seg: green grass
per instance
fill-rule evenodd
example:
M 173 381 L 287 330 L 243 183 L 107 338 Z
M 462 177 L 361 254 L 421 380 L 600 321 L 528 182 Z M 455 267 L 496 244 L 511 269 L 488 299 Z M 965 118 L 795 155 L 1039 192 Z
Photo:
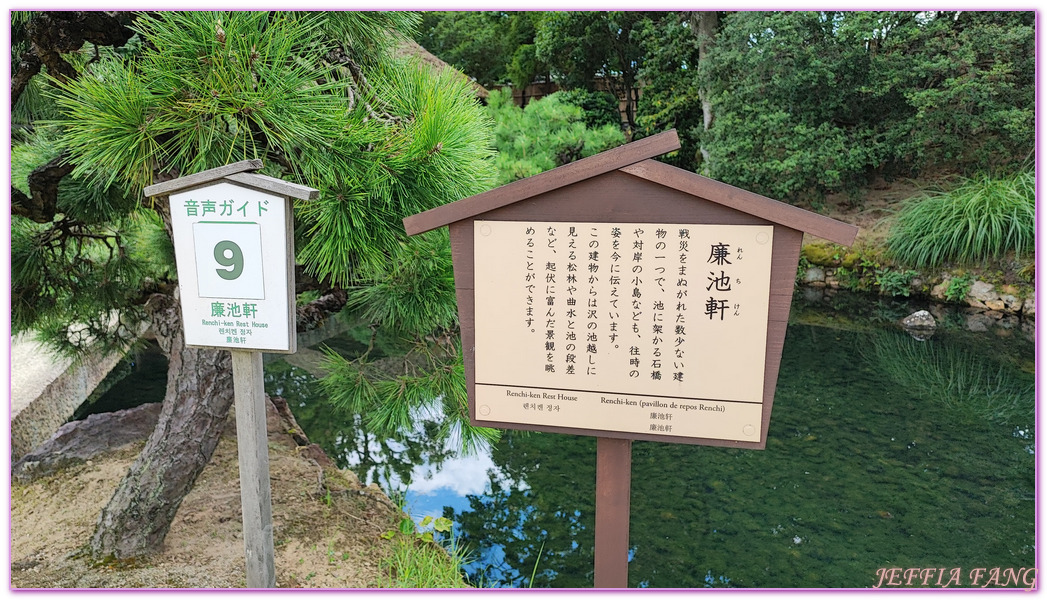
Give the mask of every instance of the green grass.
M 435 542 L 423 540 L 416 536 L 395 536 L 391 555 L 382 561 L 381 566 L 383 574 L 378 585 L 384 588 L 405 588 L 418 589 L 441 588 L 466 588 L 471 587 L 463 580 L 462 569 L 467 560 L 466 553 L 459 547 L 452 544 L 445 546 Z
M 453 533 L 453 524 L 449 519 L 427 516 L 419 522 L 420 530 L 403 505 L 403 496 L 393 496 L 401 510 L 401 518 L 397 528 L 379 536 L 392 542 L 392 549 L 389 555 L 380 562 L 381 575 L 378 584 L 382 588 L 419 589 L 442 588 L 470 588 L 463 578 L 464 567 L 469 561 L 469 551 L 458 543 Z
M 1035 179 L 1032 171 L 1024 171 L 1010 177 L 997 178 L 984 176 L 964 180 L 960 185 L 949 191 L 928 192 L 903 206 L 887 238 L 888 250 L 897 261 L 913 267 L 937 267 L 947 262 L 980 263 L 1005 257 L 1011 251 L 1018 257 L 1032 252 L 1035 226 Z

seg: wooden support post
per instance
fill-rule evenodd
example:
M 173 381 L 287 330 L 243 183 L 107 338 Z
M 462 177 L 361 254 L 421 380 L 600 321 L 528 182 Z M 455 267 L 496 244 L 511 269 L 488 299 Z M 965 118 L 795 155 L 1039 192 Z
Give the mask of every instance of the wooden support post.
M 596 517 L 594 571 L 594 588 L 624 588 L 628 586 L 628 565 L 631 469 L 631 440 L 597 437 L 596 495 Z
M 231 350 L 234 385 L 235 407 L 246 566 L 247 588 L 275 588 L 275 568 L 268 447 L 262 356 L 261 351 Z

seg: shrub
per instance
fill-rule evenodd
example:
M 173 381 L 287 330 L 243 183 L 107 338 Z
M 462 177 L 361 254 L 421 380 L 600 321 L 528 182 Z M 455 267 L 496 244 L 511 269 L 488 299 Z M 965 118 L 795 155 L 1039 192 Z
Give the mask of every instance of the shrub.
M 954 277 L 950 279 L 945 291 L 945 298 L 951 302 L 962 302 L 966 297 L 969 291 L 971 283 L 971 275 L 965 274 L 959 277 Z
M 586 128 L 583 108 L 562 101 L 560 94 L 553 94 L 540 100 L 530 102 L 524 109 L 514 106 L 510 94 L 496 89 L 488 97 L 488 113 L 495 123 L 495 145 L 498 153 L 495 159 L 499 185 L 534 175 L 581 158 L 590 156 L 624 143 L 624 135 L 618 125 L 606 125 L 596 128 Z
M 898 296 L 908 297 L 910 295 L 912 279 L 918 275 L 917 271 L 910 270 L 900 271 L 889 269 L 876 270 L 876 283 L 883 295 Z
M 554 94 L 562 102 L 580 107 L 583 111 L 585 124 L 590 128 L 597 128 L 607 125 L 621 128 L 621 116 L 619 110 L 619 103 L 615 96 L 608 92 L 602 92 L 579 89 L 559 91 Z
M 887 247 L 896 260 L 915 267 L 936 267 L 946 262 L 973 263 L 1002 258 L 1010 251 L 1019 256 L 1032 251 L 1035 225 L 1035 179 L 1032 171 L 1024 171 L 1007 178 L 980 177 L 965 180 L 952 191 L 927 193 L 903 206 L 888 236 Z

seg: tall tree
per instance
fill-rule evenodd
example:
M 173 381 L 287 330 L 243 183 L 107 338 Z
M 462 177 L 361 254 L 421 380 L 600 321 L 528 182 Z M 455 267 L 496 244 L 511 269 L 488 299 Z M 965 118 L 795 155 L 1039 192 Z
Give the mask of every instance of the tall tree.
M 443 11 L 423 13 L 416 38 L 419 43 L 432 53 L 461 70 L 486 88 L 512 83 L 517 86 L 520 74 L 516 73 L 527 61 L 520 52 L 523 47 L 533 46 L 535 31 L 534 21 L 540 13 L 513 11 Z M 523 84 L 532 82 L 529 77 Z
M 637 95 L 638 72 L 643 62 L 643 48 L 639 41 L 638 29 L 646 20 L 659 17 L 658 13 L 635 11 L 565 11 L 544 13 L 539 21 L 535 40 L 536 56 L 551 66 L 555 80 L 567 89 L 580 88 L 594 91 L 601 81 L 625 106 L 625 116 L 629 136 L 636 126 L 634 105 Z
M 450 424 L 489 438 L 489 431 L 471 431 L 464 419 L 464 382 L 456 369 L 455 314 L 445 291 L 451 263 L 438 235 L 404 240 L 400 220 L 407 215 L 487 189 L 491 179 L 489 127 L 464 78 L 390 60 L 389 45 L 416 25 L 416 14 L 399 12 L 198 12 L 136 13 L 14 13 L 12 98 L 15 129 L 12 152 L 12 318 L 14 330 L 38 330 L 57 349 L 74 353 L 117 351 L 150 323 L 169 359 L 168 388 L 158 425 L 100 517 L 91 545 L 94 555 L 124 558 L 158 551 L 179 504 L 210 457 L 232 400 L 227 352 L 183 346 L 166 199 L 142 204 L 142 187 L 249 157 L 264 159 L 264 173 L 321 189 L 321 199 L 297 207 L 297 242 L 301 289 L 311 288 L 314 301 L 299 308 L 299 321 L 313 322 L 355 298 L 379 327 L 395 322 L 399 331 L 416 339 L 413 380 L 404 382 L 394 370 L 383 375 L 400 393 L 372 398 L 397 426 L 409 418 L 412 405 L 442 402 Z
M 704 157 L 698 144 L 704 127 L 703 120 L 704 105 L 701 100 L 704 95 L 698 84 L 697 71 L 700 59 L 699 40 L 695 34 L 693 12 L 668 13 L 662 19 L 646 21 L 639 30 L 639 39 L 644 48 L 645 59 L 638 75 L 643 82 L 643 92 L 638 104 L 638 136 L 648 136 L 670 129 L 677 129 L 681 143 L 681 149 L 660 159 L 685 169 L 696 170 Z
M 690 28 L 695 33 L 698 52 L 698 64 L 707 59 L 719 28 L 720 22 L 719 12 L 714 11 L 692 11 L 688 16 Z M 703 134 L 711 129 L 714 118 L 713 106 L 710 91 L 704 87 L 699 87 L 698 91 L 702 109 L 702 128 Z M 700 149 L 703 163 L 708 162 L 710 155 L 708 148 L 703 145 Z M 708 174 L 708 168 L 704 171 Z
M 624 138 L 618 123 L 589 127 L 585 121 L 585 113 L 581 107 L 569 103 L 565 97 L 569 92 L 558 92 L 527 104 L 524 108 L 516 107 L 507 91 L 495 90 L 488 99 L 488 111 L 495 123 L 494 143 L 498 153 L 495 159 L 498 173 L 497 183 L 503 184 L 534 175 L 623 144 Z

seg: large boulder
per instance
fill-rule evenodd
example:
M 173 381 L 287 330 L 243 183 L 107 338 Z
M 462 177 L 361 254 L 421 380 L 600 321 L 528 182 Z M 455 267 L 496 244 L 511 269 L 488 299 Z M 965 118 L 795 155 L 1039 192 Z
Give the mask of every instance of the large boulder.
M 48 475 L 64 467 L 89 460 L 94 457 L 132 442 L 146 439 L 156 426 L 162 403 L 149 403 L 125 410 L 91 415 L 82 420 L 69 422 L 59 427 L 51 437 L 18 460 L 12 467 L 12 475 L 19 481 L 26 482 Z

